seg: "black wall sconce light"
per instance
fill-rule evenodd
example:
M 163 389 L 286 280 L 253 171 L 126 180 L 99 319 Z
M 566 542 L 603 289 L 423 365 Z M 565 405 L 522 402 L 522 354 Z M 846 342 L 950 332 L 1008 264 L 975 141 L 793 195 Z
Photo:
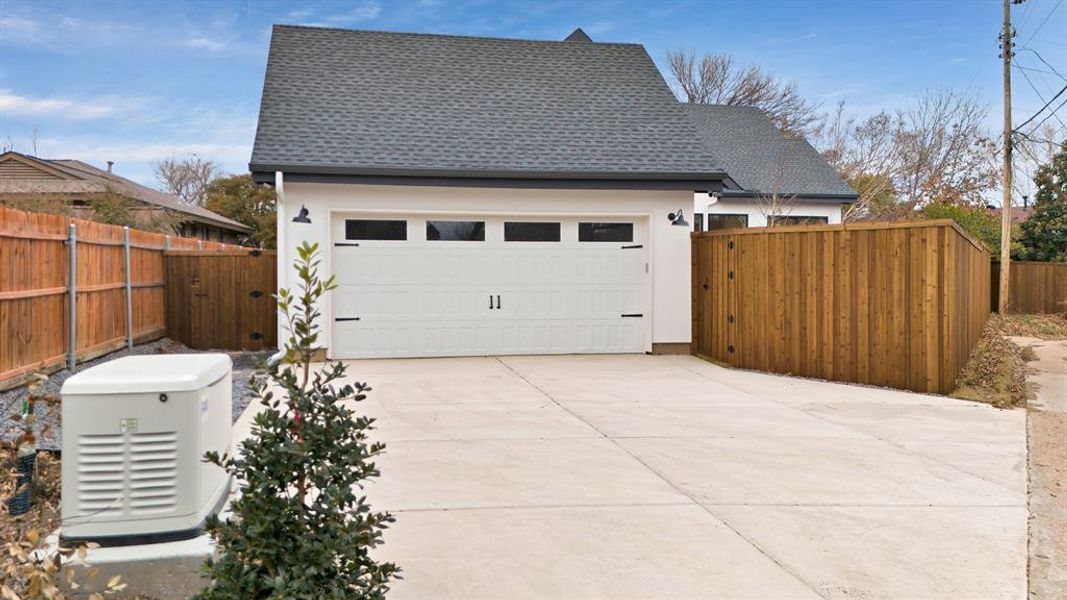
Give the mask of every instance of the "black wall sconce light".
M 669 213 L 668 218 L 673 226 L 679 226 L 688 227 L 689 223 L 685 220 L 682 209 L 678 209 L 676 213 Z
M 311 222 L 308 209 L 302 205 L 298 215 L 292 219 L 293 222 L 300 223 L 306 223 L 310 224 Z

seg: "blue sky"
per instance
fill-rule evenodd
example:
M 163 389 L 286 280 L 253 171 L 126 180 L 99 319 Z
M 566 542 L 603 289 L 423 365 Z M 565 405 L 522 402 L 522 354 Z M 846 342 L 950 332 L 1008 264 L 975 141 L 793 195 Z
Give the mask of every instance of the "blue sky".
M 903 106 L 925 89 L 953 88 L 973 91 L 990 104 L 990 129 L 998 127 L 1001 116 L 1000 64 L 996 54 L 1001 12 L 1000 0 L 802 1 L 798 0 L 658 2 L 591 1 L 381 0 L 294 2 L 256 0 L 169 1 L 97 1 L 0 0 L 0 142 L 31 153 L 35 135 L 38 155 L 48 158 L 77 158 L 100 165 L 113 159 L 118 173 L 152 184 L 151 161 L 163 157 L 193 153 L 219 161 L 230 172 L 244 172 L 250 155 L 271 23 L 299 23 L 370 29 L 560 40 L 579 25 L 598 41 L 642 42 L 661 67 L 667 49 L 727 52 L 743 63 L 755 62 L 781 77 L 798 80 L 801 94 L 830 108 L 841 99 L 853 111 L 862 114 Z M 1067 73 L 1067 1 L 1029 0 L 1013 9 L 1020 47 L 1031 48 L 1061 73 Z M 1046 100 L 1066 82 L 1040 62 L 1034 52 L 1017 48 L 1020 65 L 1036 70 L 1026 72 Z M 1027 118 L 1044 103 L 1016 69 L 1015 86 L 1016 123 Z

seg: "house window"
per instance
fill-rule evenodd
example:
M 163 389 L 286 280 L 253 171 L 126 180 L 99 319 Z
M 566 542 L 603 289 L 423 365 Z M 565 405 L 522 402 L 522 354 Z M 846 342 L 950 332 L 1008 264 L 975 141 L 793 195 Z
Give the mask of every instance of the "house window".
M 407 221 L 401 220 L 347 219 L 345 223 L 345 237 L 349 240 L 407 240 Z
M 485 241 L 485 221 L 426 221 L 426 240 L 452 241 Z
M 707 231 L 734 228 L 744 228 L 748 227 L 748 214 L 721 214 L 709 213 L 707 216 Z
M 633 242 L 633 223 L 591 222 L 580 222 L 578 231 L 580 242 Z
M 694 216 L 694 232 L 700 232 L 704 230 L 703 221 L 704 221 L 704 217 L 703 213 L 695 213 Z
M 787 216 L 780 215 L 776 216 L 768 216 L 768 226 L 806 225 L 828 224 L 828 217 L 822 216 Z
M 559 242 L 561 238 L 561 225 L 557 222 L 504 222 L 504 240 L 510 242 Z

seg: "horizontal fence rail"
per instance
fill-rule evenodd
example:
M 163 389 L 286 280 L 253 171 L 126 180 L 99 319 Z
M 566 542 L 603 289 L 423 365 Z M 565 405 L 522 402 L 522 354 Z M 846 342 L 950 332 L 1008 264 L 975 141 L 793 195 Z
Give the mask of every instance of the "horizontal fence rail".
M 230 246 L 216 242 L 169 236 L 57 215 L 27 212 L 0 207 L 0 390 L 21 384 L 34 371 L 52 371 L 66 364 L 71 366 L 135 343 L 161 338 L 165 331 L 164 294 L 164 249 L 169 248 L 220 250 Z
M 693 352 L 736 367 L 936 393 L 950 393 L 990 313 L 989 253 L 951 221 L 913 222 L 723 230 L 692 235 Z
M 1067 313 L 1067 263 L 1055 263 L 1020 261 L 1012 260 L 1009 268 L 1010 278 L 1008 312 L 1025 314 L 1058 313 Z M 999 294 L 1000 262 L 993 262 L 991 275 L 993 283 L 991 292 L 992 306 L 999 307 Z

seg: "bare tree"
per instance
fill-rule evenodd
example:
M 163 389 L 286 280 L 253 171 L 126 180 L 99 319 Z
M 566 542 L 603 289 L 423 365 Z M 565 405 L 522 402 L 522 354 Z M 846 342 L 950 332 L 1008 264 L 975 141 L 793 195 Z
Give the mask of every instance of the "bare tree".
M 784 192 L 785 174 L 784 157 L 778 156 L 775 161 L 775 171 L 771 189 L 759 192 L 754 196 L 757 207 L 767 220 L 767 226 L 772 227 L 776 225 L 777 217 L 789 216 L 792 211 L 792 206 L 796 196 Z
M 989 110 L 974 96 L 964 95 L 951 91 L 924 93 L 913 105 L 898 112 L 900 128 L 896 135 L 896 147 L 898 171 L 895 183 L 903 201 L 911 208 L 936 200 L 958 204 L 984 205 L 984 193 L 994 188 L 998 182 L 996 158 L 997 148 L 984 129 L 984 122 Z
M 752 106 L 764 110 L 778 128 L 791 137 L 801 137 L 807 134 L 818 119 L 818 107 L 799 96 L 796 82 L 782 80 L 764 71 L 757 64 L 744 67 L 736 65 L 731 57 L 725 54 L 706 53 L 698 58 L 693 51 L 675 51 L 667 53 L 668 67 L 680 90 L 684 100 L 690 103 Z
M 860 200 L 847 211 L 846 218 L 907 218 L 918 208 L 934 200 L 956 204 L 979 205 L 984 204 L 984 194 L 997 185 L 996 146 L 987 135 L 983 124 L 988 110 L 976 97 L 949 91 L 923 93 L 911 106 L 892 112 L 884 111 L 863 119 L 846 115 L 842 104 L 813 130 L 812 141 L 830 163 L 860 194 Z
M 208 186 L 212 180 L 223 174 L 222 169 L 215 163 L 208 159 L 203 159 L 194 154 L 184 158 L 173 157 L 159 160 L 153 164 L 154 173 L 165 191 L 178 197 L 183 203 L 202 206 L 206 200 Z

